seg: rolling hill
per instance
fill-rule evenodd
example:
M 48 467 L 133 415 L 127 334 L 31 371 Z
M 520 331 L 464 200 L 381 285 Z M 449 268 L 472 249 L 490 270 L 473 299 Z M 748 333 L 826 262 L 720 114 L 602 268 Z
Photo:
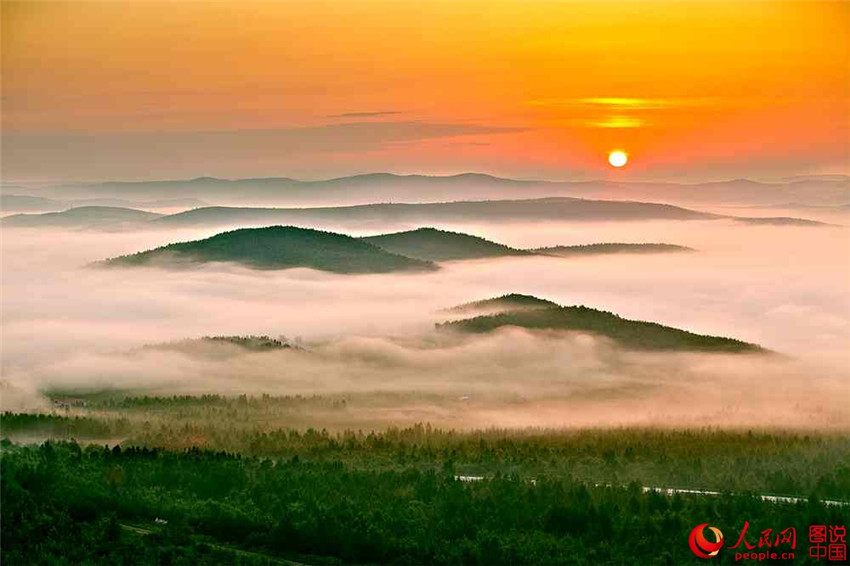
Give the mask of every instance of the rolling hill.
M 415 204 L 394 204 L 390 203 L 318 208 L 241 208 L 215 207 L 201 208 L 163 217 L 148 224 L 152 228 L 196 227 L 263 226 L 278 224 L 352 226 L 350 227 L 385 226 L 389 224 L 432 224 L 436 222 L 504 222 L 549 221 L 578 222 L 662 220 L 712 220 L 724 217 L 663 204 L 617 201 L 596 201 L 568 198 L 545 198 L 543 199 L 467 201 Z
M 148 210 L 169 209 L 185 209 L 209 206 L 205 201 L 189 198 L 146 201 L 131 201 L 109 197 L 83 199 L 68 201 L 63 201 L 34 196 L 17 194 L 0 194 L 0 214 L 58 212 L 73 208 L 88 207 L 101 207 Z
M 333 229 L 372 229 L 389 225 L 431 225 L 441 222 L 506 222 L 549 221 L 572 222 L 681 220 L 716 220 L 729 219 L 756 224 L 796 224 L 808 226 L 826 225 L 819 222 L 789 218 L 750 218 L 713 214 L 670 205 L 647 202 L 593 200 L 559 197 L 534 199 L 510 200 L 460 201 L 434 203 L 385 203 L 350 206 L 298 208 L 203 207 L 168 215 L 134 218 L 132 222 L 117 223 L 113 217 L 114 207 L 82 207 L 57 213 L 8 216 L 1 221 L 7 226 L 82 227 L 129 228 L 133 229 L 214 228 L 225 229 L 282 225 L 292 225 Z M 184 199 L 178 202 L 186 203 L 192 201 Z M 80 210 L 88 211 L 85 216 Z
M 735 217 L 735 221 L 753 225 L 782 226 L 802 226 L 807 227 L 830 226 L 831 224 L 815 220 L 790 217 Z
M 81 206 L 83 207 L 72 208 L 59 212 L 52 212 L 41 214 L 16 214 L 1 218 L 0 223 L 5 227 L 52 228 L 80 229 L 95 228 L 118 228 L 129 225 L 134 226 L 145 223 L 160 217 L 159 214 L 127 208 L 100 206 Z
M 439 222 L 492 221 L 602 221 L 677 220 L 709 220 L 723 217 L 663 204 L 620 201 L 598 201 L 568 198 L 544 198 L 542 199 L 467 201 L 411 204 L 389 203 L 335 207 L 301 208 L 245 208 L 215 207 L 201 208 L 167 216 L 151 223 L 151 227 L 162 228 L 180 227 L 259 226 L 274 224 L 316 224 L 329 223 L 354 226 L 396 223 L 421 224 Z
M 570 255 L 557 253 L 562 249 L 570 250 L 569 246 L 546 248 L 542 251 L 517 249 L 473 235 L 430 228 L 424 228 L 403 232 L 357 238 L 341 234 L 291 226 L 274 226 L 263 228 L 245 228 L 227 232 L 202 240 L 171 244 L 155 249 L 105 260 L 96 265 L 121 266 L 154 265 L 168 267 L 190 266 L 209 262 L 232 262 L 258 269 L 284 269 L 294 267 L 304 267 L 344 273 L 385 272 L 410 269 L 419 270 L 436 270 L 435 262 L 489 258 Z M 501 298 L 502 304 L 527 305 L 531 301 L 541 302 L 533 297 L 513 295 Z M 664 249 L 681 247 L 662 244 L 652 244 Z M 627 244 L 600 244 L 604 249 L 608 246 L 634 246 Z M 576 246 L 583 250 L 596 246 Z M 490 309 L 494 304 L 478 305 Z
M 595 244 L 543 247 L 529 250 L 537 254 L 564 257 L 612 254 L 638 254 L 696 252 L 693 248 L 673 244 L 655 243 L 597 243 Z
M 513 248 L 475 236 L 462 233 L 440 230 L 433 228 L 421 228 L 415 230 L 361 238 L 366 241 L 392 253 L 427 261 L 443 261 L 465 259 L 489 258 L 524 255 L 532 255 L 530 252 Z
M 62 210 L 66 208 L 62 202 L 52 199 L 34 196 L 13 194 L 5 194 L 0 194 L 0 213 L 6 214 L 11 213 L 33 213 L 54 212 Z
M 470 333 L 486 333 L 502 327 L 513 326 L 536 330 L 568 330 L 594 333 L 611 339 L 626 348 L 637 350 L 668 351 L 719 352 L 731 353 L 764 352 L 759 346 L 730 338 L 702 335 L 656 323 L 624 319 L 614 313 L 581 306 L 555 306 L 546 308 L 514 310 L 438 324 L 438 329 Z
M 388 252 L 365 241 L 341 234 L 287 226 L 276 226 L 256 229 L 242 229 L 222 233 L 206 239 L 167 245 L 156 249 L 110 259 L 95 265 L 118 267 L 152 266 L 169 267 L 184 267 L 213 262 L 231 262 L 255 269 L 271 270 L 301 267 L 339 273 L 383 273 L 399 271 L 427 271 L 437 269 L 433 263 L 410 258 Z

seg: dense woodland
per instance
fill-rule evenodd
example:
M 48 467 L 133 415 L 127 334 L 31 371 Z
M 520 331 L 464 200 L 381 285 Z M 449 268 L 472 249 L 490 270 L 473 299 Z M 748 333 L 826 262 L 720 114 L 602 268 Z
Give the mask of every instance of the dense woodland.
M 809 524 L 845 524 L 850 522 L 850 508 L 823 504 L 824 500 L 850 501 L 850 437 L 837 433 L 638 429 L 444 431 L 427 425 L 379 431 L 302 429 L 272 425 L 288 413 L 346 411 L 358 398 L 321 397 L 131 396 L 109 393 L 54 400 L 65 407 L 48 414 L 3 413 L 0 417 L 2 436 L 2 564 L 279 564 L 293 561 L 304 564 L 697 564 L 686 544 L 689 530 L 706 521 L 733 537 L 747 520 L 758 529 L 798 527 L 800 556 L 805 554 L 805 530 Z M 645 487 L 716 490 L 723 495 L 662 495 Z M 762 501 L 760 493 L 803 498 L 798 504 Z M 468 475 L 482 480 L 462 481 Z
M 529 479 L 545 476 L 570 477 L 590 483 L 625 484 L 635 480 L 645 486 L 757 492 L 850 501 L 850 438 L 837 434 L 772 433 L 747 431 L 630 429 L 558 431 L 536 430 L 504 430 L 464 431 L 442 430 L 425 425 L 375 432 L 285 428 L 262 424 L 263 420 L 274 422 L 275 411 L 338 409 L 345 412 L 345 401 L 328 398 L 230 398 L 208 396 L 163 398 L 145 397 L 114 401 L 111 417 L 95 403 L 87 417 L 4 413 L 0 419 L 4 435 L 14 439 L 76 439 L 82 442 L 121 442 L 123 446 L 157 447 L 177 451 L 196 447 L 251 456 L 287 459 L 294 457 L 316 461 L 342 461 L 360 468 L 436 470 L 449 461 L 460 475 L 518 474 Z
M 269 458 L 191 448 L 183 451 L 47 442 L 37 446 L 17 446 L 4 441 L 2 450 L 3 564 L 214 564 L 219 563 L 272 564 L 275 557 L 313 564 L 667 564 L 698 563 L 685 544 L 689 530 L 705 521 L 728 533 L 738 533 L 746 520 L 763 528 L 795 527 L 804 534 L 809 524 L 846 524 L 850 518 L 850 509 L 820 504 L 815 497 L 797 504 L 772 504 L 746 494 L 727 494 L 717 497 L 666 495 L 642 491 L 637 482 L 617 487 L 592 484 L 566 476 L 530 478 L 496 473 L 479 482 L 459 481 L 454 460 L 438 456 L 439 469 L 419 469 L 400 460 L 387 469 L 374 469 L 333 457 L 315 458 L 296 454 L 288 458 Z M 369 435 L 360 440 L 350 437 L 365 454 L 382 452 L 385 436 Z M 313 438 L 327 444 L 326 434 L 286 434 L 284 438 Z M 462 451 L 448 447 L 448 453 L 464 459 Z M 429 435 L 423 428 L 406 434 Z M 532 444 L 531 453 L 546 454 Z

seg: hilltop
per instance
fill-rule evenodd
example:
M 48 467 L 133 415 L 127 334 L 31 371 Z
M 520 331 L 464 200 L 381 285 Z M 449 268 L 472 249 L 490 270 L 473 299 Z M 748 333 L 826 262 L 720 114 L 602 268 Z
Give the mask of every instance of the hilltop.
M 465 259 L 490 258 L 509 256 L 532 255 L 528 251 L 516 249 L 479 237 L 462 233 L 441 230 L 433 228 L 420 228 L 415 230 L 361 238 L 366 241 L 390 252 L 409 257 L 429 261 L 441 261 Z
M 546 308 L 513 310 L 438 324 L 437 328 L 468 333 L 486 333 L 509 325 L 528 329 L 567 330 L 589 332 L 610 338 L 626 348 L 638 350 L 672 351 L 722 352 L 731 353 L 760 352 L 765 351 L 759 346 L 731 338 L 702 335 L 656 323 L 624 319 L 613 313 L 582 306 L 555 306 Z
M 548 300 L 542 299 L 529 295 L 515 293 L 511 293 L 499 297 L 465 303 L 448 309 L 444 312 L 457 313 L 492 313 L 510 311 L 518 311 L 550 308 L 559 306 L 558 304 Z
M 557 246 L 538 248 L 530 251 L 542 255 L 552 255 L 560 257 L 566 257 L 580 255 L 624 254 L 671 253 L 692 252 L 697 250 L 684 246 L 660 243 L 596 243 L 581 245 Z
M 213 262 L 232 262 L 252 268 L 269 270 L 302 267 L 340 273 L 382 273 L 407 270 L 424 271 L 437 269 L 433 263 L 393 254 L 362 240 L 341 234 L 288 226 L 274 226 L 266 228 L 242 229 L 222 233 L 206 239 L 167 245 L 156 249 L 110 259 L 99 265 L 131 267 L 152 265 L 165 267 L 188 266 Z

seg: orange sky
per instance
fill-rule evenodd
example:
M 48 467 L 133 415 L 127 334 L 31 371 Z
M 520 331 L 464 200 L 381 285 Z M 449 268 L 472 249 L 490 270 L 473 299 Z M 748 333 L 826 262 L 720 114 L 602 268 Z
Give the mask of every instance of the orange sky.
M 850 2 L 591 1 L 383 1 L 194 1 L 12 2 L 2 0 L 2 151 L 4 180 L 141 178 L 284 175 L 315 178 L 371 171 L 446 173 L 473 170 L 511 176 L 556 178 L 699 179 L 744 176 L 765 178 L 807 173 L 850 172 Z M 628 151 L 631 162 L 615 173 L 605 157 L 612 148 Z

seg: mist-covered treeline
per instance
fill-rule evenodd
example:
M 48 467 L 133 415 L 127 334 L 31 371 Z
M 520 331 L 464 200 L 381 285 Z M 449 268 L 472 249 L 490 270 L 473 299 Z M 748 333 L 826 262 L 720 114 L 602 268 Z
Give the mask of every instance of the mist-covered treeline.
M 559 430 L 531 429 L 459 431 L 422 425 L 378 431 L 350 429 L 331 432 L 321 428 L 277 427 L 263 422 L 273 420 L 276 411 L 319 411 L 321 416 L 346 411 L 346 401 L 329 398 L 229 398 L 209 396 L 203 399 L 182 396 L 164 399 L 160 405 L 151 396 L 104 402 L 121 408 L 105 415 L 98 410 L 87 416 L 40 415 L 8 413 L 0 415 L 3 434 L 15 440 L 72 439 L 93 443 L 178 451 L 200 448 L 282 461 L 297 457 L 304 461 L 324 462 L 339 461 L 359 469 L 436 471 L 449 464 L 460 475 L 487 476 L 517 474 L 528 480 L 545 477 L 570 478 L 590 484 L 607 483 L 619 485 L 635 481 L 644 486 L 763 493 L 850 501 L 850 439 L 840 433 L 691 429 L 651 429 L 639 428 Z

